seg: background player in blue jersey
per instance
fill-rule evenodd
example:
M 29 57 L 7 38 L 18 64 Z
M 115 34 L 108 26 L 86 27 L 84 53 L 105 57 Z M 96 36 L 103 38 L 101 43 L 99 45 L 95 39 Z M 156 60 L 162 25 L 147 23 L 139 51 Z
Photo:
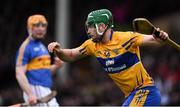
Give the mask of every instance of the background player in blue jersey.
M 46 47 L 42 44 L 41 40 L 44 39 L 47 29 L 48 24 L 46 18 L 42 15 L 40 15 L 36 14 L 38 15 L 33 15 L 28 18 L 27 23 L 27 27 L 29 35 L 20 47 L 17 53 L 16 62 L 16 78 L 18 82 L 24 93 L 23 94 L 24 100 L 30 104 L 31 105 L 35 104 L 37 102 L 37 98 L 40 98 L 45 96 L 51 93 L 52 79 L 52 74 L 54 74 L 61 66 L 63 62 L 57 58 L 55 58 L 55 61 L 53 65 L 51 63 L 51 59 L 48 51 Z M 45 105 L 52 106 L 58 106 L 58 104 L 55 98 L 54 97 L 51 101 L 46 104 L 39 104 L 39 106 L 47 106 Z
M 159 29 L 158 30 L 160 33 L 158 38 L 153 35 L 147 35 L 134 32 L 127 32 L 113 31 L 112 26 L 113 28 L 113 18 L 112 14 L 109 10 L 105 9 L 99 9 L 101 10 L 96 10 L 89 13 L 87 17 L 86 26 L 87 33 L 91 39 L 86 40 L 82 45 L 76 48 L 70 49 L 63 49 L 58 42 L 53 42 L 48 45 L 48 50 L 55 53 L 59 58 L 65 61 L 73 61 L 86 56 L 90 55 L 95 56 L 102 66 L 105 72 L 111 77 L 114 82 L 121 90 L 125 95 L 126 98 L 122 106 L 145 106 L 160 105 L 161 99 L 159 90 L 156 87 L 153 80 L 145 70 L 141 61 L 139 46 L 154 45 L 161 44 L 162 40 L 166 40 L 168 37 L 167 33 Z

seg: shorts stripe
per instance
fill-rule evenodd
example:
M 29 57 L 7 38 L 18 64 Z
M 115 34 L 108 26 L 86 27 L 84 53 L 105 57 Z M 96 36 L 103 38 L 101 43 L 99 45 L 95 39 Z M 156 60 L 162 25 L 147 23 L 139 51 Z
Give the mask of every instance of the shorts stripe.
M 134 96 L 134 97 L 131 102 L 130 105 L 131 106 L 143 106 L 146 100 L 149 93 L 149 90 L 138 90 Z
M 160 91 L 155 87 L 157 86 L 147 86 L 145 87 L 138 89 L 140 88 L 138 88 L 131 92 L 129 96 L 127 97 L 126 98 L 122 106 L 160 106 L 161 102 L 161 98 Z

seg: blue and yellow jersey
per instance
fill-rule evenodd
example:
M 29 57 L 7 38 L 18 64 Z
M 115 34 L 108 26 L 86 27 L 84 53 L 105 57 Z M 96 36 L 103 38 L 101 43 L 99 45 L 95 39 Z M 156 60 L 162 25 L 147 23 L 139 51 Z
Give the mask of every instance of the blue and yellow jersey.
M 27 77 L 30 84 L 37 85 L 39 85 L 47 87 L 51 87 L 52 84 L 51 71 L 50 72 L 51 61 L 49 53 L 45 47 L 42 43 L 41 41 L 37 40 L 33 40 L 32 38 L 28 37 L 22 44 L 19 49 L 17 53 L 16 62 L 16 66 L 26 66 L 27 69 L 26 74 Z
M 127 97 L 130 93 L 132 91 L 137 88 L 140 88 L 145 86 L 149 86 L 153 85 L 153 81 L 144 68 L 141 61 L 140 56 L 139 46 L 141 45 L 143 38 L 142 34 L 131 32 L 118 32 L 112 31 L 111 34 L 111 39 L 108 43 L 104 44 L 100 43 L 95 43 L 90 39 L 89 39 L 83 43 L 80 47 L 82 52 L 82 54 L 95 56 L 102 66 L 105 72 L 109 75 L 122 91 L 125 95 Z

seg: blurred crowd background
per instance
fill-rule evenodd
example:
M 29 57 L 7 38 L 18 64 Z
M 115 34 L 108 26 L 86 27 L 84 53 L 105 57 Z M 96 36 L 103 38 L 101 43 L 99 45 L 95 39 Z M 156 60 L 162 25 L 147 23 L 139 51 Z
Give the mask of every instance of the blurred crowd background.
M 55 40 L 56 36 L 62 36 L 60 35 L 55 35 L 57 31 L 55 29 L 57 22 L 56 13 L 58 13 L 56 4 L 58 0 L 3 0 L 0 4 L 0 105 L 6 106 L 21 102 L 23 102 L 22 96 L 22 92 L 15 78 L 15 55 L 17 50 L 23 41 L 27 37 L 26 22 L 28 16 L 37 13 L 45 15 L 49 23 L 47 35 L 46 39 L 43 41 L 46 45 Z M 86 33 L 84 27 L 85 21 L 88 13 L 95 9 L 106 8 L 112 11 L 114 18 L 114 30 L 118 30 L 127 31 L 132 30 L 132 19 L 139 17 L 144 17 L 150 20 L 157 26 L 169 33 L 170 37 L 180 45 L 180 9 L 178 0 L 128 0 L 69 0 L 70 15 L 69 20 L 70 31 L 69 34 L 69 48 L 77 47 L 87 39 Z M 113 106 L 121 105 L 124 99 L 123 95 L 119 89 L 102 69 L 98 63 L 94 58 L 90 57 L 71 63 L 66 74 L 66 79 L 61 83 L 61 69 L 54 77 L 54 84 L 53 89 L 57 89 L 58 93 L 57 98 L 60 105 L 110 105 L 115 105 Z M 149 74 L 153 77 L 158 88 L 160 89 L 162 97 L 162 105 L 180 105 L 180 55 L 178 51 L 166 45 L 159 47 L 142 47 L 141 49 L 142 61 Z

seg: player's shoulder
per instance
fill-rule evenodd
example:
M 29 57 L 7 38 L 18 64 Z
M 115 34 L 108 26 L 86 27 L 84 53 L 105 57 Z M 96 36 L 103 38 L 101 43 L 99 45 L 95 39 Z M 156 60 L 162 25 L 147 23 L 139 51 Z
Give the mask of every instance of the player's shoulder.
M 89 45 L 91 44 L 95 44 L 94 43 L 91 38 L 89 39 L 88 39 L 83 43 Z
M 114 31 L 114 35 L 121 36 L 130 36 L 134 34 L 136 32 L 130 31 Z
M 114 39 L 118 40 L 121 39 L 119 40 L 125 39 L 130 37 L 132 32 L 128 32 L 120 31 L 114 31 L 113 36 Z
M 141 35 L 137 33 L 132 31 L 115 31 L 114 34 L 117 39 L 127 39 L 135 37 L 135 36 L 139 35 Z
M 30 42 L 30 39 L 28 38 L 26 38 L 22 43 L 19 48 L 19 50 L 28 50 L 26 49 L 30 46 L 28 46 Z

